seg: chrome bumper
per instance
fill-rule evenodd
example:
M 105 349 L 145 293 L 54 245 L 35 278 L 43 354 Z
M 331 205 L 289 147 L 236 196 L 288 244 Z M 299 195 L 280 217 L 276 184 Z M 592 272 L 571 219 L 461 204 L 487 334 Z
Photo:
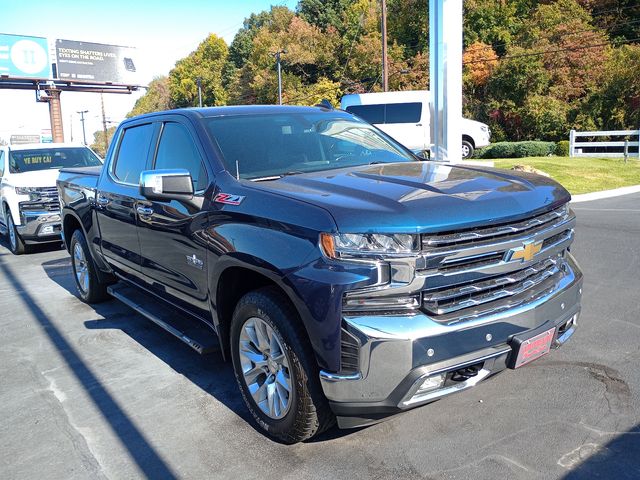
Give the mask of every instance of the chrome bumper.
M 458 323 L 440 323 L 423 313 L 411 315 L 343 317 L 345 328 L 360 341 L 359 373 L 343 376 L 330 372 L 320 371 L 320 378 L 323 389 L 342 427 L 357 426 L 376 422 L 376 418 L 427 403 L 441 397 L 472 387 L 481 380 L 505 368 L 512 352 L 509 343 L 513 336 L 547 325 L 551 327 L 569 325 L 553 339 L 556 347 L 565 342 L 575 330 L 575 321 L 579 313 L 582 288 L 582 274 L 570 254 L 568 260 L 569 272 L 548 295 L 517 307 Z M 449 383 L 417 399 L 412 397 L 423 379 L 438 373 L 457 371 L 465 365 L 482 365 L 477 375 L 453 385 Z M 345 420 L 345 417 L 365 416 L 369 420 L 361 421 Z
M 20 214 L 22 225 L 16 225 L 17 232 L 26 240 L 34 240 L 51 241 L 61 236 L 61 217 L 59 212 L 39 211 L 30 211 L 21 211 Z

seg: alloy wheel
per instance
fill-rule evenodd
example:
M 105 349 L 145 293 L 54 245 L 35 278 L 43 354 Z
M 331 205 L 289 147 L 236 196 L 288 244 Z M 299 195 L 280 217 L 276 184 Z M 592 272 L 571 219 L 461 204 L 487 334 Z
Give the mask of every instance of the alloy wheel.
M 87 293 L 89 286 L 89 276 L 88 267 L 85 255 L 81 245 L 78 241 L 74 246 L 73 253 L 73 264 L 76 281 L 79 288 L 81 289 L 82 293 Z
M 17 240 L 16 236 L 15 227 L 11 216 L 8 216 L 8 227 L 11 250 L 15 252 L 17 249 Z
M 281 419 L 286 415 L 290 408 L 292 401 L 291 372 L 289 359 L 280 337 L 269 324 L 260 318 L 252 317 L 245 321 L 242 327 L 239 340 L 239 353 L 244 382 L 256 404 L 264 414 L 273 419 Z

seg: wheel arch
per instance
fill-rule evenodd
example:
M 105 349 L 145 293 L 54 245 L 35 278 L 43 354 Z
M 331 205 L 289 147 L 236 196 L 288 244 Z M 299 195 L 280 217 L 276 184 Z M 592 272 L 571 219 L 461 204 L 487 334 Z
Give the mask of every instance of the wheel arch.
M 210 288 L 211 309 L 216 330 L 218 334 L 222 353 L 225 359 L 230 359 L 230 326 L 235 307 L 239 301 L 246 293 L 265 287 L 273 287 L 289 302 L 299 317 L 295 320 L 301 322 L 308 340 L 308 332 L 305 326 L 303 307 L 297 299 L 292 287 L 284 279 L 284 275 L 274 268 L 265 268 L 264 264 L 260 266 L 233 258 L 219 259 Z

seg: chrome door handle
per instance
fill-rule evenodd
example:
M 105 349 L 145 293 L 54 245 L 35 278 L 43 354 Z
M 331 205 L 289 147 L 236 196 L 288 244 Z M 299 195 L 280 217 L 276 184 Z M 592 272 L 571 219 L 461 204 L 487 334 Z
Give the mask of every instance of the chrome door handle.
M 153 213 L 153 209 L 149 207 L 138 206 L 136 209 L 139 215 L 144 216 L 151 216 Z
M 110 203 L 110 199 L 102 195 L 98 195 L 96 200 L 98 204 L 98 205 L 105 206 Z

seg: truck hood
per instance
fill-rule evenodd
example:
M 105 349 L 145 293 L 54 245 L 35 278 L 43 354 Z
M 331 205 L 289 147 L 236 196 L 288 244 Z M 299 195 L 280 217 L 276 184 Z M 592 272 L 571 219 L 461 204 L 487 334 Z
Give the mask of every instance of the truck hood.
M 497 224 L 522 219 L 551 209 L 570 201 L 570 195 L 562 186 L 548 178 L 526 173 L 515 173 L 497 169 L 468 166 L 451 166 L 447 164 L 426 161 L 372 165 L 288 176 L 274 181 L 253 182 L 253 188 L 283 195 L 324 208 L 333 216 L 339 231 L 349 233 L 412 233 L 437 232 Z
M 32 172 L 14 173 L 10 174 L 7 179 L 9 184 L 15 187 L 55 187 L 57 178 L 59 173 L 59 169 L 45 169 L 47 170 L 30 171 Z

